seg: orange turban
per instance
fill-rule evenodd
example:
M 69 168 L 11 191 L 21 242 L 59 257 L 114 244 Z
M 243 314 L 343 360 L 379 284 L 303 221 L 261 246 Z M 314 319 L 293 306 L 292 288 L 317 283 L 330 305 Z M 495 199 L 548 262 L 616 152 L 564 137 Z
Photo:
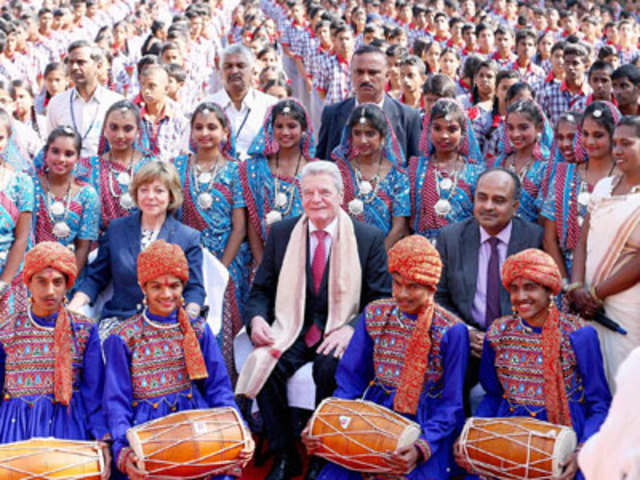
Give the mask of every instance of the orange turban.
M 412 235 L 399 240 L 388 252 L 388 269 L 390 273 L 398 273 L 405 277 L 410 279 L 415 282 L 423 285 L 435 287 L 439 281 L 442 269 L 442 263 L 438 252 L 428 239 L 419 235 Z
M 24 260 L 23 275 L 23 280 L 27 285 L 34 274 L 50 267 L 64 274 L 67 279 L 67 289 L 71 289 L 76 279 L 78 273 L 75 256 L 70 249 L 57 242 L 47 241 L 39 243 L 27 253 Z
M 186 283 L 189 277 L 189 266 L 183 250 L 177 245 L 169 243 L 163 240 L 157 240 L 152 243 L 138 255 L 137 264 L 138 281 L 141 286 L 163 275 L 173 275 Z M 180 305 L 177 316 L 184 337 L 183 344 L 184 355 L 187 371 L 191 380 L 208 378 L 208 373 L 199 342 L 184 308 Z
M 189 266 L 185 255 L 182 249 L 177 245 L 169 243 L 163 240 L 156 240 L 140 253 L 137 260 L 137 268 L 138 282 L 142 287 L 149 281 L 153 280 L 163 275 L 172 275 L 180 279 L 186 284 L 189 277 Z
M 549 288 L 556 295 L 560 293 L 562 289 L 562 278 L 556 263 L 550 255 L 538 249 L 527 249 L 507 258 L 504 263 L 502 269 L 502 277 L 504 286 L 507 290 L 515 278 L 522 277 Z

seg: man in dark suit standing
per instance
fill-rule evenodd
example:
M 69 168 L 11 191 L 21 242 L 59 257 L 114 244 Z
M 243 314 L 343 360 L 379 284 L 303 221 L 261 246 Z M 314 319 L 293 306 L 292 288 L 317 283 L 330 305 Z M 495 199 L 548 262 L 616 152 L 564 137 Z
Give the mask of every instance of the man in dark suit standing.
M 389 296 L 391 282 L 388 273 L 383 231 L 353 220 L 341 208 L 343 189 L 340 172 L 333 162 L 317 161 L 306 164 L 301 173 L 301 193 L 304 216 L 282 221 L 272 226 L 266 244 L 263 257 L 251 290 L 245 313 L 245 322 L 255 349 L 243 366 L 236 388 L 237 394 L 257 399 L 270 448 L 277 455 L 267 480 L 282 480 L 291 478 L 299 469 L 286 392 L 286 381 L 305 363 L 312 361 L 317 403 L 335 391 L 335 369 L 352 336 L 354 324 L 365 305 L 374 300 Z M 306 478 L 314 478 L 322 465 L 314 460 Z
M 419 155 L 419 140 L 421 129 L 421 119 L 418 111 L 401 103 L 385 94 L 385 88 L 388 78 L 388 66 L 385 54 L 377 48 L 369 46 L 363 46 L 354 52 L 351 62 L 351 80 L 357 96 L 323 107 L 317 150 L 317 157 L 323 159 L 330 159 L 331 152 L 340 142 L 342 131 L 350 114 L 359 103 L 374 103 L 381 107 L 385 113 L 403 150 L 407 160 L 412 156 Z
M 508 170 L 498 167 L 489 169 L 481 174 L 477 183 L 474 200 L 474 217 L 448 226 L 442 229 L 436 243 L 443 262 L 443 270 L 435 297 L 437 303 L 462 318 L 468 324 L 472 356 L 468 376 L 468 389 L 477 383 L 478 368 L 483 346 L 485 333 L 491 322 L 497 318 L 512 313 L 509 295 L 501 283 L 501 268 L 506 257 L 528 248 L 542 248 L 543 230 L 540 226 L 530 223 L 515 216 L 518 207 L 521 187 L 519 178 Z

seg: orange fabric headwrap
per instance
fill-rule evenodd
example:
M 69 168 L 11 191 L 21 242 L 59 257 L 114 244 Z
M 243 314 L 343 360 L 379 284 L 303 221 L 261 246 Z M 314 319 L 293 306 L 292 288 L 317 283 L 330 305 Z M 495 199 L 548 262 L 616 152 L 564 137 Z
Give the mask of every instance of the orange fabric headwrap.
M 544 252 L 538 249 L 527 249 L 507 258 L 504 263 L 502 269 L 502 277 L 504 286 L 508 290 L 510 285 L 515 278 L 522 277 L 549 288 L 555 295 L 559 294 L 562 289 L 562 278 L 559 270 L 555 262 L 551 256 Z
M 429 296 L 429 300 L 417 315 L 417 321 L 408 344 L 405 357 L 408 361 L 403 365 L 399 380 L 399 386 L 394 399 L 394 410 L 403 413 L 416 414 L 424 383 L 424 377 L 428 364 L 428 359 L 431 346 L 431 340 L 430 329 L 435 308 L 433 298 Z M 438 252 L 426 238 L 418 235 L 412 235 L 397 242 L 388 252 L 388 264 L 390 273 L 396 273 L 415 282 L 435 289 L 441 275 L 442 263 Z
M 73 372 L 72 365 L 71 346 L 72 338 L 70 317 L 63 304 L 61 304 L 56 321 L 54 333 L 54 394 L 56 401 L 64 405 L 69 405 L 72 395 L 72 380 Z M 23 281 L 28 285 L 33 275 L 49 267 L 53 268 L 66 276 L 66 286 L 69 290 L 73 285 L 77 276 L 77 268 L 75 256 L 68 248 L 57 242 L 44 241 L 39 243 L 25 255 L 23 270 Z
M 548 420 L 552 423 L 570 426 L 572 424 L 563 374 L 560 361 L 560 351 L 561 333 L 559 325 L 559 312 L 551 298 L 547 318 L 542 328 L 542 340 L 543 372 L 545 395 L 545 403 Z M 502 273 L 503 284 L 507 289 L 516 278 L 522 277 L 548 288 L 556 295 L 562 290 L 562 281 L 560 272 L 553 258 L 543 251 L 536 249 L 527 249 L 507 258 L 503 264 Z
M 189 266 L 183 250 L 177 245 L 169 243 L 163 240 L 156 240 L 140 253 L 137 260 L 137 271 L 139 284 L 143 288 L 146 283 L 163 275 L 173 275 L 186 283 L 189 277 Z M 191 380 L 207 378 L 208 374 L 199 343 L 189 319 L 183 307 L 181 305 L 178 310 L 178 320 L 184 337 L 183 346 L 185 360 L 188 373 Z

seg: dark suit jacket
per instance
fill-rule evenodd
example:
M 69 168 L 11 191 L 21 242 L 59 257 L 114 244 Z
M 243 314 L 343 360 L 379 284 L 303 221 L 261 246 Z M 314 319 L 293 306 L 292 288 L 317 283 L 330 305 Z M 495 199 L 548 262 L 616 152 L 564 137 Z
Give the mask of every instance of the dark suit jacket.
M 79 291 L 86 293 L 93 303 L 100 292 L 106 288 L 109 282 L 113 279 L 113 297 L 106 303 L 101 316 L 102 318 L 115 316 L 124 319 L 134 315 L 142 304 L 143 294 L 137 282 L 137 258 L 141 248 L 141 212 L 137 211 L 129 216 L 112 220 L 104 234 L 100 235 L 98 255 L 94 262 L 88 265 L 86 277 L 79 287 Z M 189 266 L 189 279 L 183 291 L 185 305 L 192 302 L 202 306 L 204 301 L 205 294 L 203 283 L 202 265 L 203 259 L 200 241 L 200 232 L 183 224 L 171 216 L 167 216 L 157 238 L 180 246 L 185 253 Z
M 285 253 L 291 233 L 299 217 L 280 221 L 272 226 L 266 243 L 262 261 L 256 274 L 245 310 L 245 324 L 249 330 L 251 319 L 258 314 L 266 319 L 269 324 L 273 324 L 275 301 L 278 279 Z M 391 295 L 391 279 L 387 267 L 387 257 L 384 245 L 384 233 L 376 228 L 358 221 L 353 221 L 355 234 L 358 246 L 358 253 L 362 271 L 362 287 L 360 305 L 360 311 L 371 301 Z M 312 290 L 311 271 L 307 261 L 307 295 L 305 309 L 305 326 L 302 333 L 315 321 L 323 329 L 326 321 L 327 305 L 328 268 L 325 269 L 325 273 L 321 287 L 317 295 Z
M 385 94 L 383 109 L 396 135 L 398 141 L 405 155 L 405 163 L 412 156 L 419 156 L 419 140 L 422 126 L 420 116 L 418 111 L 397 101 Z M 352 97 L 340 102 L 323 107 L 316 157 L 322 159 L 330 159 L 331 152 L 340 142 L 343 129 L 351 113 L 355 107 L 355 98 Z
M 471 317 L 472 304 L 475 296 L 478 273 L 478 255 L 480 244 L 480 227 L 474 217 L 448 226 L 441 230 L 435 246 L 440 254 L 443 264 L 442 274 L 435 297 L 437 303 L 459 316 L 468 324 L 480 328 Z M 517 253 L 528 248 L 542 248 L 543 230 L 540 226 L 514 216 L 512 223 L 512 228 L 510 240 L 507 249 L 507 256 Z M 511 314 L 511 305 L 509 296 L 506 290 L 501 287 L 500 294 L 501 315 Z

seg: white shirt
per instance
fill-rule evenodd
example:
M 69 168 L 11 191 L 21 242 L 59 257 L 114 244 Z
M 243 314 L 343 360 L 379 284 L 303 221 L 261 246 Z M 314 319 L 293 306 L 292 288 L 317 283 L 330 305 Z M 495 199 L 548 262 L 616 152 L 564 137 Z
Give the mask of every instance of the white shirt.
M 325 251 L 325 264 L 328 259 L 330 252 L 332 244 L 332 239 L 335 238 L 336 233 L 337 229 L 337 217 L 331 222 L 323 230 L 329 234 L 324 237 Z M 309 237 L 310 241 L 309 250 L 310 252 L 309 263 L 311 263 L 313 259 L 316 249 L 318 245 L 318 241 L 317 237 L 312 234 L 316 231 L 321 230 L 314 225 L 313 222 L 309 221 Z
M 247 158 L 247 152 L 253 141 L 263 124 L 267 110 L 273 105 L 278 102 L 277 98 L 259 91 L 253 88 L 249 89 L 241 104 L 241 109 L 237 110 L 224 87 L 211 96 L 205 99 L 205 101 L 216 103 L 221 107 L 228 117 L 236 137 L 236 149 L 238 153 L 239 159 L 243 160 Z
M 105 115 L 110 106 L 116 102 L 125 99 L 121 95 L 98 85 L 92 97 L 87 102 L 80 96 L 75 88 L 69 89 L 53 97 L 48 104 L 47 119 L 47 134 L 59 126 L 69 126 L 75 129 L 82 138 L 82 147 L 81 156 L 93 156 L 97 154 L 99 140 Z

